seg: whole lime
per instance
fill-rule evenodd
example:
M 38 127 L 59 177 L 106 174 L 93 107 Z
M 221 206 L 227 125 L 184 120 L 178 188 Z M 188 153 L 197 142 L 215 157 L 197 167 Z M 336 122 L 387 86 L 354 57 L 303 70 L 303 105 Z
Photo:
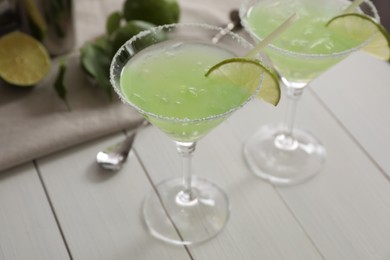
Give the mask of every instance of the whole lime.
M 138 20 L 135 20 L 127 22 L 127 24 L 119 28 L 113 33 L 112 38 L 112 44 L 114 52 L 114 53 L 127 41 L 132 37 L 142 31 L 155 27 L 155 25 L 151 23 L 143 21 Z
M 142 20 L 150 22 L 157 25 L 161 25 L 165 24 L 176 23 L 179 21 L 180 13 L 180 9 L 177 0 L 126 0 L 123 7 L 123 15 L 127 21 L 134 20 Z

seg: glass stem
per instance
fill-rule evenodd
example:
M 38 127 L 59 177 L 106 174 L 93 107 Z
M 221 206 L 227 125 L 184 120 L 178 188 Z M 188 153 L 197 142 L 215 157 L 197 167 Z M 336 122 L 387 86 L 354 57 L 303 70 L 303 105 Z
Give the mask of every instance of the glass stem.
M 177 151 L 182 158 L 182 170 L 183 178 L 182 183 L 183 187 L 182 191 L 178 194 L 179 198 L 182 203 L 190 202 L 194 199 L 194 195 L 191 187 L 192 187 L 191 183 L 192 179 L 192 171 L 191 162 L 192 156 L 196 146 L 196 142 L 176 142 Z
M 294 150 L 297 148 L 298 144 L 296 140 L 293 136 L 293 132 L 295 121 L 296 112 L 297 104 L 303 92 L 303 88 L 287 87 L 287 94 L 286 92 L 287 100 L 287 104 L 284 121 L 282 127 L 282 131 L 275 139 L 275 145 L 279 148 L 285 150 Z

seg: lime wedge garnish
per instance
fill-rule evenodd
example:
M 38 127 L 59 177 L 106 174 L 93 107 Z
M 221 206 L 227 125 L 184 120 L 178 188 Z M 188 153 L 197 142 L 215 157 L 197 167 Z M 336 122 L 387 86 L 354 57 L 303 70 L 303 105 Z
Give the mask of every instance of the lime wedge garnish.
M 49 71 L 50 65 L 50 58 L 45 48 L 40 42 L 28 35 L 20 32 L 12 32 L 0 38 L 0 77 L 9 84 L 20 86 L 30 86 L 34 85 L 44 78 Z
M 258 96 L 261 99 L 271 104 L 276 106 L 280 99 L 280 87 L 278 79 L 275 73 L 269 68 L 256 59 L 246 58 L 231 58 L 222 61 L 219 63 L 211 67 L 205 75 L 207 77 L 211 77 L 232 82 L 239 87 L 243 87 L 251 91 L 256 90 L 259 84 L 262 83 Z
M 352 40 L 363 43 L 369 39 L 369 43 L 362 48 L 362 50 L 380 59 L 386 60 L 390 60 L 390 35 L 382 25 L 378 23 L 370 17 L 362 14 L 354 13 L 350 13 L 337 16 L 333 18 L 326 24 L 328 28 L 335 32 L 347 37 Z

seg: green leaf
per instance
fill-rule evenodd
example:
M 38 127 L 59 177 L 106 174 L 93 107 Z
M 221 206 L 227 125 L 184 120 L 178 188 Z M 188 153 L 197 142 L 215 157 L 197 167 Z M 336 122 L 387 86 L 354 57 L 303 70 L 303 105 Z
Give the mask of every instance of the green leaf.
M 95 78 L 101 74 L 109 76 L 109 72 L 108 70 L 110 66 L 111 61 L 111 57 L 97 45 L 93 43 L 86 43 L 81 50 L 81 61 L 84 68 L 88 73 L 88 74 L 94 78 Z
M 110 100 L 112 100 L 112 88 L 111 84 L 109 80 L 109 67 L 107 70 L 107 74 L 100 74 L 95 77 L 97 78 L 95 78 L 98 84 L 107 94 Z
M 103 36 L 98 37 L 94 42 L 95 45 L 103 50 L 106 54 L 112 58 L 114 56 L 114 52 L 111 40 L 109 38 L 107 35 L 103 35 Z
M 66 65 L 64 61 L 64 59 L 61 59 L 58 72 L 54 85 L 54 87 L 56 91 L 58 96 L 64 101 L 66 106 L 69 109 L 67 110 L 71 110 L 66 98 L 67 94 L 67 91 L 65 86 L 64 81 L 66 70 Z
M 107 19 L 106 24 L 106 31 L 108 35 L 110 35 L 116 30 L 120 27 L 120 23 L 122 18 L 122 16 L 120 12 L 112 12 Z
M 84 45 L 81 50 L 81 64 L 84 71 L 96 81 L 98 87 L 102 88 L 108 95 L 111 100 L 112 97 L 111 85 L 109 79 L 109 72 L 111 61 L 111 53 L 109 53 L 105 50 L 101 48 L 101 46 L 93 42 L 91 42 Z
M 127 41 L 132 37 L 145 30 L 151 29 L 151 28 L 155 27 L 155 25 L 149 22 L 138 20 L 133 20 L 128 22 L 124 25 L 116 30 L 111 36 L 112 44 L 111 44 L 114 52 L 115 52 Z M 152 36 L 158 39 L 155 39 L 158 41 L 165 38 L 165 36 L 163 32 L 156 34 Z M 145 39 L 152 38 L 151 36 L 148 36 L 143 38 L 140 42 L 144 42 L 145 47 L 149 45 L 151 44 L 147 42 L 145 42 Z M 155 40 L 151 41 L 155 43 Z

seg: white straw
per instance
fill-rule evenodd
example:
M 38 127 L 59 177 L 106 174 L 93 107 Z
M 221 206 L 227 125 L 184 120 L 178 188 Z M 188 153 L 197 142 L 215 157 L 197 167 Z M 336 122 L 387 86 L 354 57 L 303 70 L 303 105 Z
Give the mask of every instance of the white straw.
M 349 13 L 353 11 L 355 9 L 361 4 L 365 1 L 363 0 L 356 0 L 352 2 L 343 12 L 344 13 Z
M 260 42 L 250 51 L 244 56 L 246 57 L 253 57 L 257 54 L 265 47 L 277 37 L 291 25 L 299 18 L 297 14 L 295 14 L 295 13 L 291 16 L 272 32 Z

